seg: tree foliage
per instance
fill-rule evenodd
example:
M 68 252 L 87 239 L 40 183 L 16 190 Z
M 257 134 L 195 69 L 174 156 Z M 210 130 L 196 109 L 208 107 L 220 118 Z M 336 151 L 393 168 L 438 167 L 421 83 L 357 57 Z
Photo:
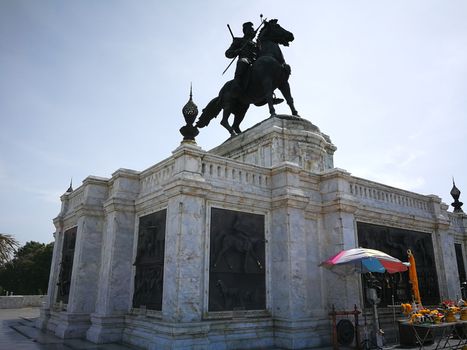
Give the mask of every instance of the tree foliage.
M 12 236 L 8 234 L 6 234 L 0 233 L 0 266 L 4 265 L 5 263 L 9 261 L 16 249 L 19 245 L 18 241 Z
M 12 292 L 17 295 L 46 294 L 53 251 L 53 243 L 46 244 L 30 241 L 16 251 L 13 258 L 7 263 L 0 267 L 0 285 L 1 289 Z

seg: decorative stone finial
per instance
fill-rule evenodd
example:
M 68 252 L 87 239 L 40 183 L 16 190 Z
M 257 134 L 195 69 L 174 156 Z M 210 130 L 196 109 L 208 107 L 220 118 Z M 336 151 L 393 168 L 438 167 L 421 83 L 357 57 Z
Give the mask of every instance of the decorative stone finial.
M 190 96 L 189 100 L 185 105 L 182 110 L 186 123 L 187 124 L 180 129 L 180 133 L 184 136 L 183 141 L 188 141 L 195 142 L 195 137 L 199 134 L 198 130 L 193 124 L 198 114 L 198 109 L 196 105 L 192 99 L 192 87 L 190 84 Z
M 65 193 L 69 193 L 73 192 L 72 183 L 72 178 L 71 178 L 69 187 L 66 191 Z
M 463 204 L 463 203 L 459 201 L 459 198 L 461 193 L 459 189 L 455 186 L 454 177 L 453 180 L 453 187 L 450 192 L 451 196 L 453 197 L 454 201 L 451 205 L 454 207 L 454 212 L 458 213 L 462 213 L 463 211 L 461 208 Z

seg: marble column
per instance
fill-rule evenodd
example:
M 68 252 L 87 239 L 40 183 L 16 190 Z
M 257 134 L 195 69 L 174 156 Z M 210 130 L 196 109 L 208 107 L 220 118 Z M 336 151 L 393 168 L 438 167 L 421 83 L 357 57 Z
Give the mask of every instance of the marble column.
M 275 345 L 284 348 L 300 348 L 313 345 L 313 335 L 310 331 L 311 304 L 307 297 L 310 286 L 307 279 L 308 263 L 308 236 L 315 225 L 307 226 L 306 209 L 308 199 L 303 191 L 299 186 L 301 169 L 295 165 L 285 163 L 272 169 L 272 200 L 270 250 L 271 283 L 269 287 L 272 297 L 271 304 L 275 327 Z
M 205 201 L 206 189 L 205 181 L 201 174 L 201 159 L 204 153 L 200 148 L 192 144 L 184 143 L 174 151 L 174 172 L 173 181 L 166 186 L 166 193 L 169 198 L 167 212 L 167 226 L 165 244 L 164 276 L 172 276 L 172 278 L 164 277 L 162 312 L 162 321 L 173 322 L 191 322 L 200 321 L 202 317 L 205 268 L 205 229 L 206 205 Z
M 203 198 L 187 195 L 181 195 L 170 198 L 168 206 L 167 215 L 166 248 L 164 266 L 164 280 L 163 291 L 162 320 L 170 322 L 189 322 L 200 321 L 202 317 L 203 305 L 204 276 L 205 246 L 205 202 Z
M 83 182 L 84 191 L 83 198 L 83 202 L 76 208 L 77 226 L 77 233 L 69 298 L 66 311 L 60 313 L 60 321 L 55 330 L 55 334 L 61 338 L 72 338 L 83 337 L 90 325 L 90 315 L 95 309 L 97 294 L 97 289 L 101 259 L 101 251 L 102 237 L 104 225 L 104 215 L 102 204 L 107 196 L 107 180 L 95 177 L 88 177 Z
M 47 296 L 45 298 L 40 310 L 40 316 L 37 320 L 35 326 L 42 330 L 47 330 L 49 321 L 51 316 L 51 310 L 53 307 L 56 298 L 58 277 L 60 268 L 61 254 L 63 243 L 63 238 L 64 232 L 63 227 L 63 223 L 62 218 L 58 217 L 53 221 L 56 227 L 56 231 L 54 234 L 55 239 L 48 284 Z M 62 196 L 62 201 L 66 200 Z
M 358 209 L 358 205 L 350 194 L 350 187 L 349 182 L 350 174 L 344 170 L 338 168 L 327 171 L 321 175 L 320 190 L 322 201 L 322 210 L 320 234 L 321 239 L 320 244 L 323 248 L 320 256 L 321 262 L 342 250 L 354 248 L 358 246 L 357 237 L 355 213 Z M 323 277 L 322 281 L 323 285 L 323 289 L 326 297 L 323 301 L 323 306 L 328 310 L 333 304 L 338 309 L 346 309 L 353 308 L 354 304 L 360 305 L 361 301 L 361 291 L 360 280 L 354 276 L 342 277 L 328 271 L 322 271 Z
M 102 260 L 99 278 L 96 307 L 95 311 L 91 316 L 92 325 L 86 333 L 87 339 L 95 343 L 117 342 L 121 340 L 124 326 L 124 316 L 131 308 L 130 286 L 133 282 L 132 278 L 133 248 L 135 237 L 135 200 L 139 191 L 139 172 L 121 169 L 113 174 L 111 181 L 112 191 L 110 198 L 104 203 L 105 219 L 105 229 L 102 244 Z
M 436 260 L 436 264 L 441 300 L 449 299 L 454 300 L 460 297 L 461 293 L 457 270 L 452 267 L 457 267 L 457 263 L 456 259 L 453 232 L 450 232 L 450 223 L 447 211 L 448 207 L 445 203 L 442 203 L 441 198 L 435 195 L 429 195 L 431 207 L 435 221 L 433 237 L 433 246 Z

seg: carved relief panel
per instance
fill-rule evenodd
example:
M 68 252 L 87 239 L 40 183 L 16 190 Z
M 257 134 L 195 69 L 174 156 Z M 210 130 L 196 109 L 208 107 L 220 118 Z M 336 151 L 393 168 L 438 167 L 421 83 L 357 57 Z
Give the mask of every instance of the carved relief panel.
M 258 310 L 266 308 L 265 269 L 265 216 L 261 215 L 216 208 L 211 208 L 210 248 L 209 298 L 209 311 L 246 310 Z
M 136 271 L 134 283 L 133 307 L 138 308 L 144 306 L 148 309 L 157 310 L 162 310 L 163 279 L 165 240 L 166 216 L 166 209 L 139 218 L 139 225 L 137 251 L 135 262 Z
M 66 305 L 68 303 L 71 281 L 76 238 L 77 231 L 77 227 L 73 227 L 64 232 L 62 251 L 57 287 L 57 302 L 62 302 Z
M 422 302 L 427 305 L 433 305 L 439 303 L 439 291 L 432 239 L 431 234 L 359 222 L 358 221 L 357 226 L 359 246 L 369 248 L 380 250 L 403 261 L 408 261 L 407 250 L 410 249 L 415 257 L 419 286 Z M 379 281 L 381 289 L 379 297 L 381 298 L 380 306 L 384 306 L 392 304 L 392 297 L 394 294 L 394 302 L 397 303 L 411 301 L 411 287 L 409 283 L 408 273 L 399 273 L 391 275 L 387 274 L 373 274 Z

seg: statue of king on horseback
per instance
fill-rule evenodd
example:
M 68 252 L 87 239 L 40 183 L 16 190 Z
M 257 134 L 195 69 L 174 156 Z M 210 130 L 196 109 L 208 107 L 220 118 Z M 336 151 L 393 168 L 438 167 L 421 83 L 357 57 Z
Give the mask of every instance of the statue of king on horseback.
M 232 59 L 231 64 L 238 58 L 234 79 L 227 82 L 221 89 L 218 96 L 211 100 L 204 109 L 196 125 L 200 128 L 204 127 L 223 110 L 223 117 L 221 123 L 233 136 L 242 132 L 239 127 L 250 105 L 262 106 L 267 103 L 271 116 L 276 115 L 274 105 L 283 101 L 274 97 L 274 90 L 279 88 L 294 116 L 299 116 L 294 106 L 288 81 L 291 72 L 290 66 L 286 64 L 279 45 L 289 46 L 289 42 L 294 40 L 293 34 L 280 26 L 275 19 L 268 21 L 264 19 L 256 31 L 250 21 L 243 24 L 243 37 L 234 37 L 232 33 L 233 41 L 231 45 L 225 52 L 226 57 Z M 230 125 L 228 119 L 232 113 L 235 121 Z M 255 43 L 254 39 L 257 32 L 261 27 Z

